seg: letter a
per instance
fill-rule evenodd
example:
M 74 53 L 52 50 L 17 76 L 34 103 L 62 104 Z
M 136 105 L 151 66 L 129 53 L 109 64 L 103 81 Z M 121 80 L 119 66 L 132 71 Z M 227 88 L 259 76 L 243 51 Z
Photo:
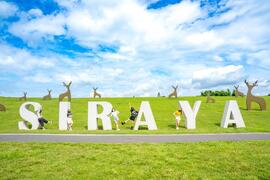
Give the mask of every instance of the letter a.
M 147 125 L 149 130 L 157 130 L 157 126 L 152 112 L 151 109 L 150 105 L 148 101 L 142 101 L 139 112 L 134 128 L 134 130 L 138 130 L 139 126 L 142 125 Z M 145 121 L 141 121 L 142 117 L 143 113 L 144 115 Z
M 23 120 L 23 121 L 18 122 L 18 128 L 21 130 L 29 130 L 29 128 L 27 126 L 26 122 L 30 122 L 32 125 L 32 130 L 38 129 L 39 125 L 38 118 L 36 114 L 28 109 L 28 108 L 31 104 L 34 108 L 34 110 L 35 112 L 41 109 L 42 109 L 42 107 L 39 103 L 33 102 L 25 102 L 20 106 L 20 110 L 19 111 L 20 115 Z
M 67 130 L 67 113 L 69 109 L 70 111 L 70 102 L 60 102 L 59 105 L 59 130 Z
M 179 106 L 180 106 L 182 110 L 186 120 L 185 121 L 185 125 L 187 129 L 195 129 L 196 127 L 196 116 L 198 111 L 200 107 L 201 101 L 196 101 L 194 105 L 193 110 L 191 108 L 188 101 L 179 101 Z
M 245 127 L 245 124 L 240 111 L 238 106 L 237 101 L 233 100 L 229 100 L 231 101 L 226 101 L 226 103 L 222 119 L 221 123 L 221 127 L 223 128 L 227 128 L 230 122 L 231 123 L 235 123 L 237 128 L 240 128 Z
M 103 130 L 112 130 L 111 120 L 109 116 L 109 113 L 110 115 L 112 109 L 112 105 L 110 103 L 106 102 L 88 102 L 88 130 L 97 130 L 98 128 L 97 118 L 101 119 L 103 128 Z M 103 112 L 99 114 L 98 113 L 98 105 L 102 106 L 103 110 Z

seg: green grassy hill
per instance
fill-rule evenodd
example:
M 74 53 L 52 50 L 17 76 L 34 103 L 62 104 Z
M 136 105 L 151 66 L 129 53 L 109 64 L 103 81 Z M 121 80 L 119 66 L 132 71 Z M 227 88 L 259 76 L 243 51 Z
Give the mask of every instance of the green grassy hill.
M 134 143 L 126 144 L 122 143 L 116 144 L 74 143 L 10 143 L 0 142 L 0 167 L 1 179 L 41 179 L 51 178 L 56 179 L 124 179 L 128 178 L 133 179 L 158 179 L 162 178 L 171 179 L 263 179 L 269 179 L 269 156 L 270 152 L 269 147 L 269 141 L 242 141 L 240 142 L 213 142 L 191 143 Z M 130 102 L 135 108 L 139 108 L 141 101 L 149 101 L 159 130 L 155 131 L 142 130 L 136 131 L 129 130 L 130 124 L 121 127 L 121 131 L 87 131 L 87 102 L 93 100 L 84 98 L 72 99 L 71 109 L 72 108 L 74 123 L 74 131 L 70 132 L 58 130 L 58 100 L 46 101 L 35 98 L 30 98 L 29 101 L 41 102 L 44 110 L 44 116 L 48 119 L 53 120 L 53 124 L 49 124 L 46 130 L 24 131 L 19 131 L 17 125 L 20 120 L 19 112 L 19 108 L 22 103 L 16 98 L 6 98 L 0 97 L 0 103 L 6 104 L 7 112 L 0 112 L 0 133 L 98 133 L 192 133 L 257 132 L 270 132 L 270 112 L 267 106 L 267 111 L 261 112 L 256 104 L 253 105 L 254 111 L 247 111 L 245 105 L 245 98 L 237 98 L 238 103 L 246 125 L 246 128 L 237 129 L 232 127 L 226 129 L 220 128 L 220 124 L 226 100 L 237 99 L 234 97 L 215 97 L 217 103 L 211 104 L 205 104 L 206 97 L 185 97 L 177 99 L 159 98 L 112 98 L 94 99 L 97 101 L 106 101 L 111 102 L 114 107 L 120 111 L 120 116 L 121 120 L 125 119 L 129 117 L 129 110 L 128 103 Z M 177 108 L 179 99 L 189 101 L 191 105 L 197 100 L 202 100 L 202 104 L 197 116 L 197 129 L 193 130 L 185 129 L 183 125 L 185 121 L 181 121 L 181 128 L 175 131 L 175 122 L 172 114 Z M 270 97 L 265 97 L 268 106 L 270 101 Z
M 245 98 L 225 97 L 215 97 L 217 103 L 209 104 L 206 103 L 206 97 L 181 97 L 177 99 L 159 98 L 104 98 L 100 99 L 80 98 L 73 98 L 71 104 L 73 115 L 74 124 L 72 132 L 60 131 L 58 129 L 58 99 L 54 99 L 50 101 L 45 101 L 38 98 L 29 98 L 28 101 L 40 102 L 43 107 L 43 116 L 48 119 L 53 121 L 53 124 L 47 124 L 47 130 L 43 131 L 39 130 L 31 131 L 24 131 L 18 130 L 18 121 L 20 121 L 19 108 L 23 102 L 18 100 L 18 98 L 12 98 L 0 97 L 0 103 L 4 103 L 7 108 L 7 112 L 0 112 L 0 133 L 15 132 L 19 132 L 23 133 L 27 132 L 40 133 L 213 133 L 236 132 L 270 132 L 270 112 L 269 108 L 270 102 L 270 97 L 264 97 L 267 102 L 267 111 L 260 111 L 258 104 L 253 104 L 253 111 L 246 111 Z M 140 106 L 141 101 L 149 101 L 157 124 L 159 130 L 155 131 L 149 131 L 145 129 L 138 131 L 134 131 L 130 130 L 130 123 L 120 127 L 122 131 L 87 131 L 87 123 L 88 101 L 109 101 L 116 109 L 120 111 L 120 120 L 126 120 L 129 116 L 129 110 L 128 103 L 130 102 L 137 110 Z M 197 116 L 197 128 L 194 130 L 189 130 L 185 128 L 183 118 L 182 118 L 180 130 L 175 130 L 175 122 L 172 113 L 178 108 L 178 100 L 188 100 L 192 106 L 196 100 L 203 100 Z M 237 100 L 245 122 L 246 128 L 237 129 L 232 127 L 226 129 L 220 128 L 220 124 L 223 113 L 226 100 L 233 100 Z

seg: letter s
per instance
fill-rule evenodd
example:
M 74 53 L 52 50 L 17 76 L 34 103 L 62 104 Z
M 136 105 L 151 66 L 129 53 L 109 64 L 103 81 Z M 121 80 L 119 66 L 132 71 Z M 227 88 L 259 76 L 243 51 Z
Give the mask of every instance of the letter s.
M 38 118 L 36 114 L 28 109 L 27 106 L 33 105 L 32 106 L 34 107 L 34 111 L 38 111 L 38 110 L 42 109 L 42 107 L 39 103 L 33 102 L 24 102 L 20 107 L 19 113 L 23 121 L 18 122 L 18 126 L 20 130 L 29 130 L 29 128 L 27 126 L 26 122 L 28 122 L 32 124 L 32 130 L 38 129 L 39 125 Z

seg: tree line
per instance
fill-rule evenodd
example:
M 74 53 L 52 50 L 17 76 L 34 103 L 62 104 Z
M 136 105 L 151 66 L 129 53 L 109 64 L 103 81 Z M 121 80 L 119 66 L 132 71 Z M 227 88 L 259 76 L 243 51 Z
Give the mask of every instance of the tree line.
M 211 96 L 235 96 L 235 90 L 232 91 L 232 93 L 230 89 L 226 89 L 228 90 L 216 90 L 214 91 L 210 90 L 206 90 L 201 92 L 201 96 L 207 96 L 209 94 Z

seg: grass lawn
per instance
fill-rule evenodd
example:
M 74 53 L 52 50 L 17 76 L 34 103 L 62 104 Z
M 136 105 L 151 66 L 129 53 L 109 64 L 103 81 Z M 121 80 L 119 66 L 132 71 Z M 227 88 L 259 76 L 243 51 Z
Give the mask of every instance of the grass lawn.
M 58 99 L 54 99 L 50 101 L 46 101 L 36 98 L 29 98 L 28 101 L 40 102 L 43 107 L 43 113 L 44 117 L 50 120 L 53 120 L 53 124 L 47 125 L 47 130 L 43 131 L 38 130 L 34 131 L 22 131 L 18 130 L 18 121 L 20 121 L 19 108 L 23 102 L 18 100 L 18 98 L 12 98 L 0 97 L 0 103 L 6 104 L 7 112 L 0 112 L 0 133 L 59 133 L 144 133 L 142 134 L 151 133 L 209 133 L 244 132 L 270 132 L 270 112 L 269 108 L 270 102 L 270 97 L 265 97 L 267 104 L 267 111 L 259 111 L 259 107 L 257 104 L 253 104 L 253 111 L 246 111 L 245 98 L 225 97 L 215 97 L 217 103 L 209 104 L 205 103 L 207 97 L 181 97 L 177 99 L 159 98 L 104 98 L 100 99 L 80 98 L 76 98 L 72 99 L 71 108 L 72 108 L 74 124 L 72 132 L 60 131 L 58 129 Z M 109 101 L 116 109 L 120 111 L 120 120 L 126 120 L 129 116 L 129 110 L 128 103 L 130 102 L 137 109 L 139 108 L 141 101 L 149 101 L 157 124 L 159 130 L 155 131 L 142 130 L 138 131 L 134 131 L 130 130 L 130 124 L 121 127 L 121 131 L 87 131 L 87 121 L 88 101 Z M 184 121 L 181 121 L 181 127 L 179 131 L 175 130 L 175 122 L 172 113 L 178 108 L 178 100 L 188 100 L 193 107 L 195 100 L 203 100 L 197 116 L 197 128 L 194 130 L 189 130 L 184 128 Z M 237 99 L 238 103 L 246 125 L 246 128 L 237 129 L 233 127 L 226 129 L 220 128 L 220 124 L 226 100 L 233 100 Z
M 178 179 L 270 179 L 270 141 L 242 141 L 240 142 L 224 142 L 190 143 L 172 143 L 150 144 L 145 143 L 137 144 L 121 144 L 63 143 L 0 143 L 0 179 L 131 179 L 159 179 L 163 178 Z

